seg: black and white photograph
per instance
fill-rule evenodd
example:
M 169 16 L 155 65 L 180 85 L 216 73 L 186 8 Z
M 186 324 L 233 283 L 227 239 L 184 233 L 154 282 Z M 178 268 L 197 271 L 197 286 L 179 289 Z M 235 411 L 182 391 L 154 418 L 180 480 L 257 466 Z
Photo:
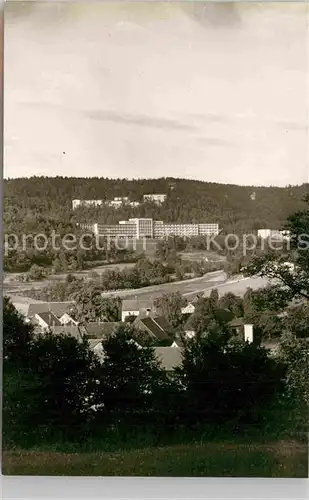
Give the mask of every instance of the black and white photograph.
M 308 4 L 304 2 L 133 2 L 7 1 L 4 6 L 3 163 L 3 348 L 2 473 L 6 476 L 55 476 L 209 478 L 308 478 L 309 322 Z

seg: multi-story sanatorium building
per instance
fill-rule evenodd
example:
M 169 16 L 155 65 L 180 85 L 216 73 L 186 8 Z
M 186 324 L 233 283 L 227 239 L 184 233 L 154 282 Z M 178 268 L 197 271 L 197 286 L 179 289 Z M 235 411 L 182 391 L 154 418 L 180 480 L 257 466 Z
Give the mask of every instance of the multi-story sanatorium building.
M 125 196 L 120 197 L 116 197 L 112 200 L 98 200 L 100 199 L 92 200 L 88 200 L 76 199 L 72 200 L 72 206 L 73 210 L 74 210 L 81 206 L 99 206 L 104 205 L 109 206 L 116 209 L 123 206 L 138 207 L 141 203 L 138 201 L 130 201 L 129 197 Z M 167 198 L 167 194 L 144 194 L 142 203 L 151 202 L 160 205 L 165 202 Z
M 81 226 L 97 235 L 110 237 L 111 238 L 137 238 L 135 239 L 146 238 L 161 239 L 169 236 L 173 236 L 189 237 L 207 235 L 219 235 L 219 225 L 215 223 L 199 223 L 193 224 L 171 223 L 166 223 L 162 221 L 155 221 L 150 218 L 134 218 L 127 221 L 121 221 L 115 225 L 107 225 L 98 223 L 92 224 L 83 224 Z
M 103 204 L 104 203 L 103 200 L 87 200 L 75 199 L 73 200 L 72 201 L 72 206 L 73 210 L 77 209 L 80 206 L 99 206 Z
M 165 202 L 167 198 L 167 195 L 165 194 L 144 194 L 143 197 L 143 201 L 146 202 L 150 202 L 155 203 L 159 205 Z
M 262 238 L 263 239 L 276 239 L 281 240 L 286 239 L 286 240 L 290 239 L 290 231 L 286 230 L 268 229 L 258 229 L 257 234 L 258 232 L 258 237 Z
M 106 205 L 117 209 L 123 206 L 127 206 L 136 207 L 140 205 L 141 204 L 137 201 L 130 201 L 128 197 L 114 197 L 114 199 L 105 201 L 103 200 L 84 200 L 76 199 L 72 200 L 72 206 L 73 210 L 77 209 L 80 206 L 97 206 Z

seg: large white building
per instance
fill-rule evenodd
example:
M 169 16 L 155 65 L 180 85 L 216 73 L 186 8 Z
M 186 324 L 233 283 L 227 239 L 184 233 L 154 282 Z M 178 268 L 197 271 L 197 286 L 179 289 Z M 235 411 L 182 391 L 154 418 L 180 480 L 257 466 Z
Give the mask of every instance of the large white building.
M 146 202 L 150 202 L 155 203 L 160 205 L 166 201 L 167 195 L 165 194 L 147 194 L 143 195 L 143 201 Z
M 72 206 L 73 210 L 77 209 L 80 206 L 100 206 L 104 204 L 106 205 L 117 209 L 123 206 L 127 206 L 136 207 L 140 205 L 140 203 L 136 201 L 130 201 L 128 197 L 114 197 L 114 199 L 105 201 L 103 200 L 84 200 L 76 199 L 72 200 Z
M 263 239 L 276 239 L 280 240 L 285 239 L 289 239 L 290 237 L 290 231 L 285 230 L 267 229 L 259 229 L 258 232 L 258 237 L 262 238 Z
M 155 221 L 150 218 L 133 218 L 126 221 L 121 221 L 115 225 L 108 225 L 97 223 L 90 225 L 85 223 L 83 227 L 94 232 L 93 234 L 105 236 L 112 238 L 133 238 L 137 239 L 146 238 L 162 239 L 171 236 L 192 237 L 196 236 L 217 235 L 219 234 L 219 225 L 212 223 L 181 224 L 175 223 L 166 223 L 162 221 Z
M 73 210 L 77 209 L 80 206 L 99 206 L 103 204 L 103 201 L 101 200 L 87 200 L 75 199 L 73 200 L 72 201 L 72 206 Z
M 115 199 L 106 201 L 105 204 L 111 207 L 115 208 L 119 208 L 123 206 L 128 206 L 135 207 L 139 206 L 140 203 L 136 201 L 130 201 L 128 197 L 115 197 L 113 198 Z

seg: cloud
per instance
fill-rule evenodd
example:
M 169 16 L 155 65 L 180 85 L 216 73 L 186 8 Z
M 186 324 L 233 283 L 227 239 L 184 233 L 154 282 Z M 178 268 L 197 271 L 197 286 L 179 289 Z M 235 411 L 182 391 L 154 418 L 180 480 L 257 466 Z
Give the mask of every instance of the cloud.
M 52 110 L 80 114 L 87 118 L 98 121 L 117 123 L 127 125 L 135 125 L 149 128 L 174 130 L 181 131 L 181 130 L 188 131 L 193 131 L 198 128 L 194 125 L 190 125 L 177 120 L 166 118 L 149 116 L 145 115 L 124 113 L 108 110 L 88 110 L 72 108 L 57 104 L 38 102 L 18 102 L 19 105 L 32 108 L 48 108 Z
M 197 137 L 197 143 L 200 145 L 219 147 L 230 147 L 231 145 L 230 141 L 224 140 L 226 139 L 222 139 L 215 137 Z
M 95 110 L 97 111 L 84 112 L 88 117 L 95 120 L 103 121 L 107 121 L 117 123 L 126 124 L 159 129 L 180 130 L 195 130 L 195 127 L 175 120 L 164 118 L 151 117 L 144 115 L 131 114 L 114 112 L 115 111 Z

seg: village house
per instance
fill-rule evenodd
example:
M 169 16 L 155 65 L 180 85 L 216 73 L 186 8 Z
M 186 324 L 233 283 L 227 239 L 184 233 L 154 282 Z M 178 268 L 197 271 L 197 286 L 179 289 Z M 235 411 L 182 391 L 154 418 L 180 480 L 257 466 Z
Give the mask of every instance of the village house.
M 253 336 L 253 326 L 252 324 L 248 324 L 245 322 L 243 318 L 235 318 L 230 321 L 229 322 L 228 324 L 233 333 L 246 341 L 252 343 L 254 339 Z
M 78 325 L 78 321 L 75 321 L 68 313 L 64 313 L 59 319 L 62 325 Z
M 75 338 L 76 340 L 81 341 L 83 340 L 84 335 L 83 328 L 78 325 L 70 324 L 51 326 L 50 331 L 55 335 L 67 335 Z
M 101 362 L 104 360 L 104 349 L 102 343 L 102 339 L 91 339 L 89 340 L 88 340 L 90 348 L 97 356 Z
M 63 317 L 65 322 L 71 322 L 67 319 L 67 315 L 69 317 L 75 305 L 75 301 L 68 301 L 64 302 L 42 302 L 30 303 L 26 315 L 29 319 L 33 318 L 37 313 L 48 313 L 50 312 L 59 319 Z M 73 321 L 72 318 L 69 319 Z
M 177 367 L 181 366 L 182 360 L 182 353 L 180 347 L 154 347 L 155 354 L 163 369 L 170 372 L 174 370 Z M 89 342 L 90 347 L 92 350 L 98 357 L 101 362 L 104 360 L 105 355 L 104 348 L 102 344 L 102 340 L 98 339 L 90 339 Z M 140 349 L 144 349 L 136 341 L 132 339 L 132 342 Z
M 184 315 L 190 315 L 194 313 L 195 311 L 195 307 L 193 303 L 191 302 L 184 307 L 182 307 L 181 312 Z
M 101 362 L 104 360 L 105 354 L 105 353 L 102 341 L 104 339 L 90 339 L 88 340 L 90 348 L 98 357 Z M 142 349 L 142 347 L 133 339 L 132 338 L 130 342 L 134 343 L 139 349 Z
M 106 339 L 113 334 L 114 334 L 119 327 L 125 324 L 122 322 L 92 322 L 86 323 L 83 327 L 83 331 L 86 339 L 94 339 L 102 340 Z
M 147 315 L 150 313 L 155 314 L 155 309 L 152 301 L 135 298 L 137 299 L 123 299 L 122 304 L 121 321 L 125 322 L 127 318 L 131 316 L 136 317 L 140 315 Z
M 30 322 L 33 326 L 35 332 L 40 333 L 46 332 L 50 330 L 52 328 L 57 326 L 61 327 L 62 326 L 60 321 L 59 320 L 53 313 L 49 312 L 40 312 L 42 313 L 37 313 L 31 318 Z

